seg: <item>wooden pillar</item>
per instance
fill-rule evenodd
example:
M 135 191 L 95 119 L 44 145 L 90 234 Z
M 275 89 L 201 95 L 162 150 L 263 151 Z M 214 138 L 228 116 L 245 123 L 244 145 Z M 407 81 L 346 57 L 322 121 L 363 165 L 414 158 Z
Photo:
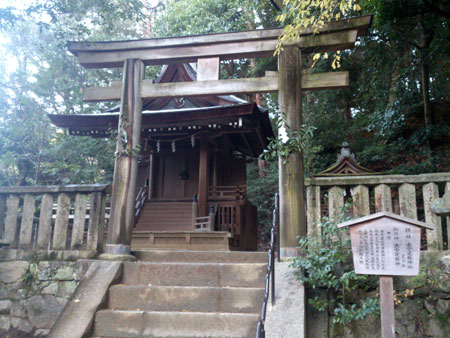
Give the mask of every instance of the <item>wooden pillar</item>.
M 395 338 L 395 320 L 394 311 L 393 288 L 393 276 L 380 276 L 380 300 L 381 318 L 382 334 L 382 338 Z
M 153 196 L 154 186 L 154 172 L 155 160 L 155 156 L 152 154 L 151 153 L 149 160 L 149 174 L 148 178 L 149 182 L 148 191 L 148 197 L 149 201 Z
M 217 151 L 214 151 L 213 158 L 213 176 L 212 185 L 214 186 L 218 186 L 218 179 L 219 157 Z
M 109 253 L 128 254 L 131 241 L 131 233 L 134 226 L 135 202 L 135 194 L 138 164 L 138 147 L 140 143 L 142 113 L 141 84 L 144 77 L 145 66 L 142 61 L 135 59 L 127 59 L 124 63 L 118 135 L 112 192 L 110 225 L 105 253 Z
M 199 180 L 198 193 L 199 215 L 200 217 L 208 215 L 207 203 L 208 185 L 209 180 L 208 173 L 209 175 L 208 168 L 208 142 L 206 136 L 202 136 L 201 139 L 200 149 L 199 164 Z
M 279 179 L 280 201 L 280 248 L 281 257 L 292 257 L 298 255 L 298 241 L 297 236 L 302 236 L 306 235 L 306 216 L 304 190 L 304 174 L 303 153 L 291 153 L 287 159 L 283 158 L 279 158 Z M 279 102 L 280 112 L 285 115 L 284 128 L 281 128 L 279 137 L 283 138 L 283 132 L 300 131 L 302 122 L 301 58 L 301 53 L 300 49 L 294 46 L 286 46 L 280 54 L 278 61 L 279 75 Z M 287 160 L 286 164 L 282 163 Z

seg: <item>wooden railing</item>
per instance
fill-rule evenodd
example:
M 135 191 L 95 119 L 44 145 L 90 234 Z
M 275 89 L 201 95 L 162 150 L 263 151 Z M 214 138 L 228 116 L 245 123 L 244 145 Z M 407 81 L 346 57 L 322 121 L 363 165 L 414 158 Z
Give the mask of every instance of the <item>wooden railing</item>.
M 230 201 L 228 202 L 218 202 L 214 204 L 215 210 L 216 227 L 217 231 L 226 231 L 232 234 L 240 234 L 241 214 L 242 210 L 240 201 Z
M 0 245 L 8 248 L 3 256 L 14 259 L 30 257 L 48 257 L 61 259 L 91 257 L 102 250 L 105 221 L 106 197 L 108 189 L 108 185 L 70 185 L 68 186 L 41 186 L 19 187 L 0 187 Z M 55 218 L 53 217 L 54 201 L 57 201 Z
M 233 234 L 232 245 L 235 249 L 246 250 L 256 250 L 257 248 L 256 234 L 257 218 L 257 209 L 248 200 L 242 201 L 222 201 L 214 202 L 213 204 L 215 212 L 215 231 L 225 231 Z
M 147 200 L 149 191 L 148 180 L 146 180 L 146 184 L 144 186 L 140 188 L 136 197 L 135 204 L 135 224 L 136 224 L 141 213 L 144 207 Z
M 214 205 L 211 205 L 210 208 L 209 215 L 207 216 L 198 216 L 198 202 L 197 195 L 193 195 L 192 214 L 192 231 L 214 231 L 215 227 L 215 212 Z
M 276 298 L 275 291 L 275 245 L 277 245 L 278 257 L 278 261 L 280 261 L 279 250 L 279 241 L 276 239 L 279 238 L 279 202 L 278 193 L 275 196 L 275 204 L 273 212 L 273 222 L 271 230 L 270 245 L 269 249 L 268 266 L 265 282 L 265 290 L 263 302 L 261 312 L 261 316 L 258 322 L 257 327 L 257 331 L 256 338 L 265 338 L 265 324 L 268 301 L 270 291 L 271 297 L 271 303 L 274 307 Z
M 443 223 L 447 224 L 447 239 L 450 226 L 450 217 L 439 217 L 432 213 L 430 207 L 433 200 L 442 196 L 445 191 L 450 192 L 450 172 L 441 173 L 414 175 L 390 175 L 319 177 L 306 180 L 307 219 L 308 233 L 319 232 L 318 224 L 323 216 L 328 216 L 333 219 L 340 213 L 345 202 L 352 199 L 351 213 L 355 218 L 382 211 L 392 212 L 407 217 L 420 220 L 435 226 L 435 231 L 427 231 L 423 239 L 423 249 L 430 250 L 440 250 L 444 249 Z
M 235 186 L 210 186 L 208 189 L 208 200 L 216 200 L 214 201 L 223 200 L 244 200 L 246 197 L 246 185 L 239 185 Z

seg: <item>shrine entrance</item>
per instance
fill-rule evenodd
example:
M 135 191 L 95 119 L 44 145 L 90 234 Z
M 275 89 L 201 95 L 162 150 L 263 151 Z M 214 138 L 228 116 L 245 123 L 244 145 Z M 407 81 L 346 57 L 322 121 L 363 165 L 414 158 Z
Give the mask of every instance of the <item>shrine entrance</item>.
M 278 61 L 278 72 L 267 72 L 264 77 L 219 80 L 220 61 L 224 60 L 268 57 L 273 55 L 283 29 L 275 29 L 169 38 L 113 42 L 69 42 L 69 48 L 85 68 L 123 68 L 123 80 L 108 87 L 85 88 L 84 101 L 120 101 L 120 108 L 109 114 L 65 116 L 51 116 L 53 123 L 66 128 L 74 135 L 105 135 L 108 126 L 117 125 L 119 132 L 114 173 L 109 230 L 105 253 L 130 253 L 133 234 L 139 233 L 140 219 L 148 219 L 150 223 L 140 226 L 148 244 L 155 243 L 156 230 L 152 230 L 150 205 L 157 203 L 179 203 L 177 207 L 166 209 L 166 217 L 173 216 L 177 208 L 187 211 L 179 217 L 185 221 L 183 227 L 165 232 L 186 232 L 181 241 L 189 242 L 200 233 L 221 237 L 222 244 L 229 240 L 233 249 L 244 250 L 255 249 L 256 237 L 256 223 L 254 207 L 246 200 L 245 177 L 245 157 L 257 157 L 264 149 L 273 133 L 265 110 L 253 103 L 248 103 L 231 95 L 277 92 L 279 96 L 279 107 L 286 116 L 284 129 L 289 132 L 299 131 L 302 123 L 301 91 L 347 87 L 348 83 L 348 72 L 314 73 L 301 67 L 303 54 L 352 48 L 358 36 L 365 34 L 372 18 L 368 16 L 327 23 L 316 32 L 306 28 L 297 39 L 285 43 Z M 306 218 L 304 192 L 303 155 L 299 153 L 292 153 L 286 165 L 280 160 L 281 256 L 286 257 L 297 255 L 297 236 L 306 234 Z M 157 83 L 144 78 L 145 65 L 168 65 Z M 197 63 L 195 71 L 188 63 Z

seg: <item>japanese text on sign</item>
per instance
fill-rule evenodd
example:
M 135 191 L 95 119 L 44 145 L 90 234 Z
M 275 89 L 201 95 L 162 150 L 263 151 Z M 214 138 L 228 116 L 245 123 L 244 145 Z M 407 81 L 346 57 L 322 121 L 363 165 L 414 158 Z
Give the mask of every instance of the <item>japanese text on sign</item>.
M 420 228 L 406 224 L 393 220 L 387 220 L 382 223 L 368 223 L 355 226 L 350 229 L 352 244 L 353 255 L 356 273 L 365 274 L 388 275 L 417 275 L 419 271 L 420 239 Z

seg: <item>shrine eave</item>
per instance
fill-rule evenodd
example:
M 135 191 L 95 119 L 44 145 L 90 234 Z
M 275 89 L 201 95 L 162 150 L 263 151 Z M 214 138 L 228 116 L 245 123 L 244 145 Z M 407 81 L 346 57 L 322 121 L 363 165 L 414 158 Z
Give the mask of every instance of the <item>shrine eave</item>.
M 178 134 L 182 133 L 188 135 L 198 134 L 199 132 L 212 135 L 216 134 L 229 134 L 238 140 L 236 144 L 241 143 L 241 139 L 245 139 L 249 156 L 256 156 L 264 150 L 268 144 L 268 139 L 274 137 L 267 111 L 253 103 L 220 106 L 151 111 L 143 111 L 142 116 L 142 137 L 168 137 L 172 134 Z M 111 131 L 118 129 L 119 113 L 104 113 L 102 114 L 89 114 L 69 115 L 49 114 L 50 121 L 57 127 L 68 129 L 68 134 L 78 136 L 107 137 Z

